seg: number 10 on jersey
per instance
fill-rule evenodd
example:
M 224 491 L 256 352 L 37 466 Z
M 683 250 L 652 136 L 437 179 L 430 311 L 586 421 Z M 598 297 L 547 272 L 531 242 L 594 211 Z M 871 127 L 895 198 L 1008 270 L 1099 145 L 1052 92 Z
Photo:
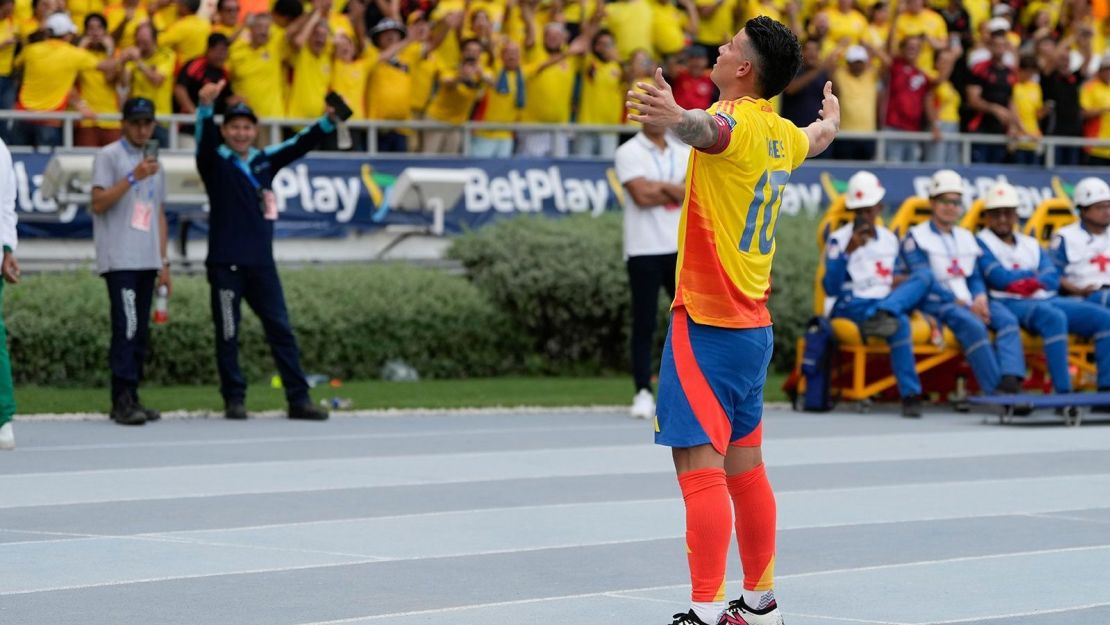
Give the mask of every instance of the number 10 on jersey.
M 745 222 L 745 226 L 739 246 L 740 252 L 755 252 L 752 248 L 752 242 L 758 227 L 759 231 L 758 244 L 758 253 L 765 255 L 770 254 L 774 238 L 773 224 L 777 226 L 777 220 L 773 219 L 781 199 L 782 192 L 790 177 L 790 172 L 786 170 L 776 170 L 772 171 L 764 171 L 755 187 L 753 200 L 748 208 Z M 761 211 L 763 216 L 761 220 L 756 220 Z M 770 196 L 765 192 L 769 184 Z

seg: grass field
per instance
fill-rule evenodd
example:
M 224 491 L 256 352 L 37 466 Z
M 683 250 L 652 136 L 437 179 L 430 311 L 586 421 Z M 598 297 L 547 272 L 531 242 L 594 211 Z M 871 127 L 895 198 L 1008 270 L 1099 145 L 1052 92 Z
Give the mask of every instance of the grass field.
M 524 378 L 518 377 L 408 382 L 359 381 L 345 382 L 340 388 L 318 387 L 311 392 L 315 400 L 338 397 L 352 400 L 352 409 L 424 408 L 473 408 L 507 406 L 549 406 L 624 405 L 630 403 L 633 392 L 630 378 L 622 377 L 560 378 Z M 15 392 L 20 414 L 107 412 L 110 407 L 107 389 L 98 388 L 18 387 Z M 222 410 L 222 401 L 215 386 L 144 387 L 141 392 L 144 405 L 160 410 Z M 257 383 L 249 389 L 247 407 L 251 411 L 282 409 L 286 405 L 282 391 Z M 766 401 L 786 401 L 781 389 L 784 375 L 772 372 L 767 383 Z

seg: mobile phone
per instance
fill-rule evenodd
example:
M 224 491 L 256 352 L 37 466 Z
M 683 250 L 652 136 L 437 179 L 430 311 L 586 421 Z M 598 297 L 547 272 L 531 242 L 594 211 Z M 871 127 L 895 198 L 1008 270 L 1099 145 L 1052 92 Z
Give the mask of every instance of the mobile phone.
M 157 160 L 159 149 L 159 141 L 152 139 L 146 142 L 143 147 L 142 154 L 144 160 Z
M 853 232 L 859 232 L 874 236 L 874 230 L 872 222 L 865 217 L 861 215 L 855 218 L 853 224 Z
M 349 119 L 353 114 L 352 110 L 340 95 L 333 91 L 328 93 L 325 99 L 327 105 L 333 108 L 337 117 L 342 121 Z

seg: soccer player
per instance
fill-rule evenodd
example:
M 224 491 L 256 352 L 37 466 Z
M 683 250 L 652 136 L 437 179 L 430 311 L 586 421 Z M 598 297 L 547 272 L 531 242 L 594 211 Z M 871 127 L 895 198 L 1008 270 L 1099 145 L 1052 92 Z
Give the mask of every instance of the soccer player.
M 912 270 L 930 270 L 934 278 L 931 290 L 921 309 L 950 328 L 963 348 L 967 360 L 982 390 L 987 393 L 1018 394 L 1025 371 L 1024 353 L 1017 319 L 1009 310 L 997 302 L 990 302 L 977 263 L 982 252 L 973 234 L 958 225 L 963 208 L 963 179 L 953 170 L 940 170 L 933 175 L 929 189 L 932 218 L 911 228 L 902 243 L 903 258 Z M 993 349 L 988 329 L 995 332 Z
M 1018 194 L 1012 185 L 1001 181 L 989 191 L 984 206 L 988 226 L 977 236 L 983 253 L 978 262 L 991 296 L 1005 306 L 1017 317 L 1022 327 L 1043 338 L 1045 357 L 1056 393 L 1070 393 L 1072 389 L 1068 363 L 1068 332 L 1094 339 L 1099 391 L 1110 390 L 1110 310 L 1096 304 L 1056 296 L 1060 278 L 1056 267 L 1034 238 L 1014 231 L 1017 221 Z
M 713 625 L 722 624 L 775 625 L 783 623 L 773 593 L 776 504 L 761 458 L 763 389 L 773 345 L 767 301 L 781 195 L 790 175 L 805 159 L 822 153 L 836 137 L 840 117 L 839 104 L 827 82 L 820 118 L 802 130 L 778 116 L 768 100 L 783 91 L 801 64 L 800 43 L 787 27 L 764 16 L 749 20 L 741 31 L 722 47 L 711 74 L 722 99 L 706 111 L 684 109 L 676 104 L 671 89 L 657 69 L 654 84 L 638 83 L 628 95 L 631 120 L 669 128 L 693 149 L 680 227 L 676 297 L 661 368 L 656 418 L 656 442 L 673 448 L 673 459 L 686 506 L 687 549 L 692 585 L 692 604 L 688 612 L 675 615 L 673 625 Z M 744 574 L 743 596 L 725 606 L 725 574 L 733 511 Z
M 860 170 L 849 179 L 844 206 L 855 214 L 854 220 L 830 234 L 826 246 L 824 288 L 828 297 L 837 298 L 829 316 L 847 318 L 858 324 L 861 335 L 882 337 L 889 343 L 892 367 L 903 403 L 902 416 L 910 418 L 922 417 L 921 383 L 915 367 L 909 315 L 930 290 L 932 274 L 922 269 L 909 275 L 894 271 L 900 251 L 899 239 L 891 231 L 875 223 L 883 208 L 884 188 L 873 173 Z

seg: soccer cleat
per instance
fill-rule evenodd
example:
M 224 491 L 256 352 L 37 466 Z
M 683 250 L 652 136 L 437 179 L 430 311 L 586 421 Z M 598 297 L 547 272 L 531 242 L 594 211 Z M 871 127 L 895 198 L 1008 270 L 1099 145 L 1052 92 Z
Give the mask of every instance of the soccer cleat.
M 139 408 L 132 398 L 127 395 L 121 395 L 114 403 L 110 415 L 111 420 L 118 424 L 130 426 L 140 426 L 146 424 L 146 415 Z
M 785 625 L 781 612 L 777 609 L 777 604 L 774 600 L 767 606 L 761 610 L 754 610 L 747 606 L 742 598 L 730 602 L 718 621 L 717 625 Z
M 10 421 L 0 426 L 0 450 L 11 450 L 15 449 L 15 445 L 14 430 L 12 422 Z
M 860 325 L 860 332 L 865 337 L 875 336 L 873 337 L 887 338 L 897 333 L 899 326 L 898 319 L 887 311 L 879 310 L 872 316 L 864 321 Z
M 244 420 L 248 418 L 248 415 L 244 405 L 241 401 L 225 401 L 225 418 L 231 420 Z
M 912 395 L 902 399 L 902 416 L 906 418 L 921 418 L 923 413 L 923 403 L 921 395 Z
M 321 421 L 329 419 L 329 415 L 328 411 L 309 402 L 301 404 L 290 404 L 288 408 L 288 419 L 301 420 Z
M 697 616 L 695 612 L 692 609 L 685 613 L 673 614 L 673 621 L 671 625 L 708 625 Z
M 634 418 L 647 420 L 652 418 L 655 414 L 655 404 L 653 396 L 650 390 L 646 389 L 641 389 L 634 397 L 633 403 L 629 414 Z

